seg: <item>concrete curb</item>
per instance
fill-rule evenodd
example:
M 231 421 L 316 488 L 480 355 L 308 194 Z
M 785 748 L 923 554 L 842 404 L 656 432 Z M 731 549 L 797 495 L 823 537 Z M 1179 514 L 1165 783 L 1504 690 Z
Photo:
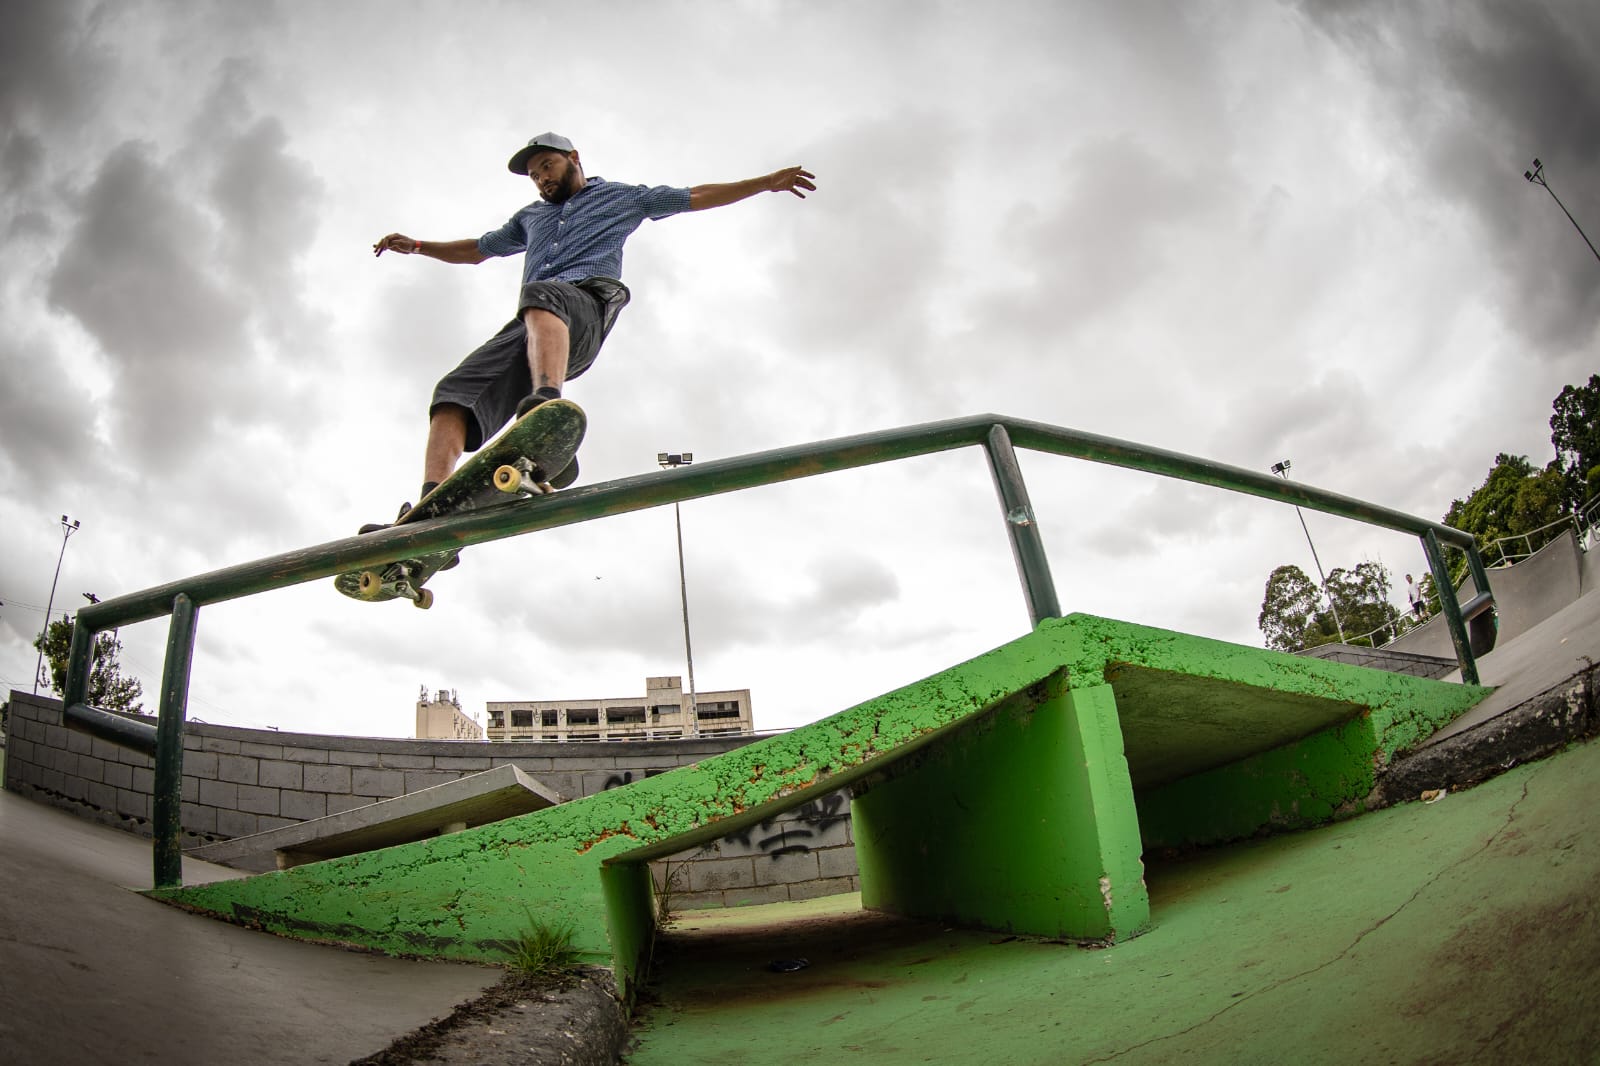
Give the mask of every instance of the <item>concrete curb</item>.
M 1397 758 L 1379 774 L 1377 785 L 1365 802 L 1366 809 L 1372 810 L 1419 798 L 1424 791 L 1442 789 L 1453 791 L 1471 787 L 1523 763 L 1542 758 L 1570 743 L 1600 735 L 1600 665 L 1592 665 L 1515 708 L 1441 742 Z
M 610 1066 L 620 1061 L 629 1033 L 626 1014 L 617 996 L 611 971 L 591 966 L 572 978 L 544 982 L 512 973 L 478 999 L 458 1004 L 451 1014 L 405 1035 L 380 1052 L 353 1062 L 350 1066 L 409 1066 L 425 1064 L 452 1066 Z

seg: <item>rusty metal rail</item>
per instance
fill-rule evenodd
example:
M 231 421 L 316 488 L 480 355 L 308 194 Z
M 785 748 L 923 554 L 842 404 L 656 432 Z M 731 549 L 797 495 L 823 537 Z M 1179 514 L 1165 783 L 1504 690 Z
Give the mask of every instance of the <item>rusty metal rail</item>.
M 526 503 L 463 513 L 330 542 L 191 577 L 92 604 L 78 612 L 63 696 L 67 725 L 155 756 L 155 881 L 158 886 L 181 884 L 179 804 L 183 723 L 199 607 L 380 565 L 401 558 L 456 548 L 738 490 L 972 446 L 985 449 L 1032 624 L 1062 614 L 1037 521 L 1014 450 L 1019 447 L 1211 485 L 1419 536 L 1435 579 L 1465 682 L 1479 681 L 1466 621 L 1493 606 L 1487 576 L 1471 535 L 1448 526 L 1271 475 L 1174 452 L 1036 422 L 985 414 L 787 447 L 574 488 Z M 172 617 L 156 728 L 111 714 L 85 704 L 93 638 L 102 631 L 164 616 Z M 1464 550 L 1480 594 L 1463 608 L 1446 576 L 1445 545 Z

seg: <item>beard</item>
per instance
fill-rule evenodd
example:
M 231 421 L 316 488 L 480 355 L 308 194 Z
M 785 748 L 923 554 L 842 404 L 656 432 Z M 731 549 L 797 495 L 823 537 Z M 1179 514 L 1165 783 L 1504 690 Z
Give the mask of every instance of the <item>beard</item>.
M 564 158 L 563 163 L 564 168 L 560 174 L 547 183 L 540 183 L 540 197 L 546 202 L 552 204 L 560 204 L 569 199 L 582 188 L 583 180 L 580 171 L 570 158 Z

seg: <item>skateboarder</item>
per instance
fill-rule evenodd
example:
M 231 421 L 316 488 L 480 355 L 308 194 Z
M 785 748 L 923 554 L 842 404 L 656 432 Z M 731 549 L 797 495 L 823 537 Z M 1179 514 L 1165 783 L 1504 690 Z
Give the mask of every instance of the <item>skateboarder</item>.
M 508 169 L 535 182 L 541 199 L 520 209 L 506 224 L 479 237 L 440 242 L 391 233 L 375 243 L 373 251 L 426 256 L 446 263 L 477 264 L 490 258 L 524 253 L 524 267 L 516 317 L 439 382 L 432 398 L 424 467 L 423 496 L 452 472 L 464 450 L 476 450 L 513 416 L 521 416 L 543 401 L 560 397 L 563 384 L 588 369 L 630 294 L 620 280 L 624 240 L 644 221 L 732 204 L 763 192 L 787 192 L 801 198 L 815 189 L 814 175 L 797 165 L 739 182 L 682 187 L 627 185 L 585 175 L 578 151 L 566 137 L 548 132 L 535 136 L 509 159 Z

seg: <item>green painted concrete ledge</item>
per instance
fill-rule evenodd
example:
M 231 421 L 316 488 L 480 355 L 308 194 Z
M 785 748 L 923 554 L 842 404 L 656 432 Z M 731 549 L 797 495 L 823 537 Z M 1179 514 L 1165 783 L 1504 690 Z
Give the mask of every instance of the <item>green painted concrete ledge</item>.
M 276 933 L 394 953 L 497 962 L 535 919 L 569 926 L 585 959 L 614 967 L 622 993 L 629 996 L 654 940 L 653 905 L 647 863 L 744 828 L 836 789 L 849 787 L 864 903 L 871 908 L 1006 931 L 1111 942 L 1135 936 L 1150 924 L 1141 857 L 1145 847 L 1189 845 L 1312 825 L 1358 807 L 1383 763 L 1474 705 L 1488 691 L 1271 652 L 1079 614 L 1042 623 L 1036 631 L 960 665 L 812 724 L 696 764 L 553 808 L 451 835 L 240 880 L 149 892 L 157 899 Z

